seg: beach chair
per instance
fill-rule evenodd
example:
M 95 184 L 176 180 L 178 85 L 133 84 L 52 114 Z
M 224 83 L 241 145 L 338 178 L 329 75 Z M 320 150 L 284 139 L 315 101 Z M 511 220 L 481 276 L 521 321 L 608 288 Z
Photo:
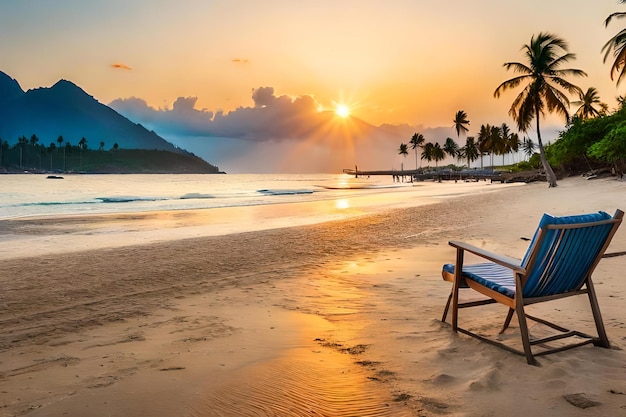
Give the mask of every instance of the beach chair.
M 451 240 L 450 245 L 456 248 L 456 264 L 444 264 L 442 272 L 444 280 L 452 282 L 453 286 L 442 317 L 444 323 L 451 304 L 451 321 L 452 329 L 526 357 L 528 363 L 537 365 L 536 356 L 557 352 L 591 343 L 606 348 L 610 346 L 604 327 L 591 276 L 593 271 L 604 254 L 624 215 L 623 211 L 617 210 L 613 217 L 604 212 L 556 218 L 544 213 L 524 257 L 520 260 L 495 254 L 474 246 Z M 458 309 L 479 306 L 496 302 L 510 307 L 500 334 L 507 329 L 515 312 L 518 318 L 523 348 L 523 352 L 498 341 L 471 332 L 458 326 Z M 593 336 L 574 330 L 570 330 L 543 319 L 525 314 L 525 306 L 572 296 L 587 293 L 598 336 Z M 529 336 L 527 318 L 558 331 L 550 336 L 536 339 Z M 487 297 L 479 300 L 459 303 L 459 292 L 460 288 L 468 288 L 476 291 Z M 464 252 L 471 253 L 488 261 L 470 265 L 464 265 Z M 566 345 L 561 339 L 575 337 L 575 342 L 569 339 Z M 547 345 L 558 340 L 557 347 Z M 533 353 L 532 347 L 537 347 L 538 353 Z

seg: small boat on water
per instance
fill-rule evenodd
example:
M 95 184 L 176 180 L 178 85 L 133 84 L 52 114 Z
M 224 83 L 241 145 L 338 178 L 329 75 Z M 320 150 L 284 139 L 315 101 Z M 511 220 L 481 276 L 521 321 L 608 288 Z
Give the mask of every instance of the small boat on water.
M 64 179 L 64 177 L 55 175 L 49 175 L 45 178 L 50 179 Z

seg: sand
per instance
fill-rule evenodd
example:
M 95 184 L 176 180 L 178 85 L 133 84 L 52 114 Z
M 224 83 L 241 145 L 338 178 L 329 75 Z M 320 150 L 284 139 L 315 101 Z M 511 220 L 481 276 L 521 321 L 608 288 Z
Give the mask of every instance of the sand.
M 443 198 L 428 205 L 393 210 L 320 224 L 187 239 L 177 236 L 175 221 L 163 226 L 177 238 L 169 241 L 102 248 L 3 258 L 0 264 L 0 416 L 528 416 L 614 416 L 626 414 L 626 340 L 624 255 L 603 259 L 593 276 L 612 349 L 583 347 L 539 358 L 540 367 L 528 366 L 524 358 L 451 331 L 450 326 L 439 321 L 451 285 L 440 278 L 441 265 L 455 258 L 447 240 L 463 240 L 510 256 L 521 257 L 543 211 L 556 215 L 626 208 L 626 183 L 614 180 L 570 178 L 550 190 L 543 184 L 532 184 L 474 196 Z M 95 215 L 65 222 L 51 220 L 2 222 L 1 233 L 20 233 L 54 243 L 54 237 L 100 227 L 112 218 Z M 592 321 L 585 296 L 532 306 L 530 311 L 591 332 Z M 486 333 L 496 333 L 507 309 L 491 306 L 461 314 L 461 323 Z M 626 229 L 619 230 L 608 252 L 626 252 Z M 158 218 L 123 218 L 127 225 L 160 224 Z M 514 324 L 505 337 L 515 344 L 518 338 Z

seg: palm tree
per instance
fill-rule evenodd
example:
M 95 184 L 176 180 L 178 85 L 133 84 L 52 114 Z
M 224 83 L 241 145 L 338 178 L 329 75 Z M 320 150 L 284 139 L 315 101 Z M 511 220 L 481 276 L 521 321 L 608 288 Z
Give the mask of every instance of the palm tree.
M 525 155 L 529 158 L 535 153 L 536 145 L 530 138 L 526 137 L 523 140 L 522 145 L 522 149 Z
M 508 152 L 510 152 L 514 154 L 515 155 L 519 151 L 521 144 L 518 133 L 512 133 L 509 137 L 507 144 Z M 515 157 L 514 156 L 513 161 L 515 161 Z
M 479 156 L 479 150 L 477 145 L 473 136 L 466 137 L 466 144 L 460 149 L 459 156 L 467 160 L 467 166 L 469 170 L 471 162 L 475 161 Z
M 434 160 L 436 165 L 436 170 L 438 166 L 438 162 L 444 159 L 445 159 L 445 153 L 439 143 L 434 143 L 432 149 L 432 159 Z
M 486 125 L 482 124 L 480 128 L 476 143 L 477 149 L 480 155 L 481 171 L 483 168 L 483 154 L 491 154 L 493 149 L 493 130 L 492 126 L 488 124 Z
M 504 64 L 505 68 L 522 74 L 500 84 L 494 92 L 494 97 L 499 97 L 503 91 L 517 87 L 522 82 L 528 83 L 519 95 L 515 98 L 509 111 L 509 115 L 514 119 L 518 126 L 519 131 L 526 132 L 530 129 L 532 120 L 536 119 L 537 138 L 541 159 L 550 187 L 557 187 L 556 177 L 546 158 L 540 132 L 540 117 L 547 109 L 550 113 L 555 112 L 562 115 L 569 121 L 568 105 L 570 100 L 558 87 L 565 89 L 568 93 L 580 95 L 582 90 L 562 77 L 567 76 L 587 76 L 584 71 L 576 69 L 560 69 L 561 65 L 575 58 L 575 54 L 569 53 L 567 43 L 560 38 L 548 33 L 540 33 L 531 38 L 530 44 L 524 45 L 523 49 L 528 60 L 528 65 L 517 62 L 509 62 Z M 562 51 L 563 55 L 558 55 Z
M 48 148 L 48 151 L 50 155 L 50 171 L 54 170 L 53 169 L 53 155 L 56 148 L 56 144 L 53 142 L 51 142 Z
M 82 154 L 84 149 L 87 149 L 87 139 L 84 137 L 82 137 L 78 144 L 80 151 L 80 160 L 79 165 L 82 169 Z
M 119 147 L 118 143 L 114 143 L 113 146 L 112 151 L 113 159 L 115 159 L 115 156 L 119 148 Z
M 596 117 L 600 115 L 601 111 L 597 110 L 594 106 L 594 103 L 603 108 L 603 104 L 600 100 L 597 89 L 593 87 L 589 87 L 587 91 L 584 93 L 581 92 L 580 97 L 580 101 L 575 101 L 571 103 L 574 105 L 580 106 L 576 112 L 575 111 L 575 116 L 585 119 Z
M 455 114 L 455 117 L 453 121 L 455 129 L 457 133 L 457 138 L 460 138 L 460 133 L 462 132 L 467 133 L 469 129 L 467 127 L 470 123 L 467 117 L 466 111 L 460 110 Z
M 20 151 L 20 169 L 24 168 L 23 167 L 23 150 L 24 146 L 28 143 L 28 139 L 24 136 L 22 136 L 18 138 L 18 143 Z
M 602 51 L 605 52 L 603 62 L 605 62 L 610 54 L 613 53 L 614 61 L 610 71 L 611 81 L 614 77 L 614 73 L 618 74 L 617 81 L 617 85 L 619 85 L 626 73 L 626 28 L 621 30 L 614 36 L 603 46 Z M 616 12 L 609 15 L 605 21 L 605 27 L 607 27 L 613 18 L 621 18 L 626 17 L 626 12 Z M 626 0 L 619 0 L 622 4 L 626 3 Z
M 444 153 L 456 159 L 459 155 L 459 148 L 456 142 L 451 138 L 447 138 L 445 143 L 444 144 L 443 149 Z
M 421 158 L 422 160 L 426 160 L 430 163 L 434 158 L 434 146 L 430 141 L 423 146 L 422 151 Z
M 505 164 L 505 155 L 511 152 L 512 148 L 511 143 L 511 139 L 513 135 L 510 131 L 509 127 L 505 122 L 493 133 L 497 134 L 496 143 L 494 147 L 495 154 L 502 155 L 502 166 L 506 165 Z
M 416 170 L 418 169 L 417 166 L 417 149 L 423 146 L 425 139 L 423 135 L 418 133 L 414 133 L 409 143 L 411 145 L 411 149 L 413 149 L 415 153 L 416 165 Z
M 66 169 L 66 158 L 65 147 L 63 147 L 63 171 L 67 170 Z M 57 139 L 59 149 L 60 147 L 61 149 L 64 138 L 61 136 L 60 135 Z
M 401 143 L 398 152 L 399 150 L 399 154 L 403 156 L 405 159 L 408 154 L 408 145 L 404 143 Z M 403 172 L 403 164 L 402 162 L 401 169 Z

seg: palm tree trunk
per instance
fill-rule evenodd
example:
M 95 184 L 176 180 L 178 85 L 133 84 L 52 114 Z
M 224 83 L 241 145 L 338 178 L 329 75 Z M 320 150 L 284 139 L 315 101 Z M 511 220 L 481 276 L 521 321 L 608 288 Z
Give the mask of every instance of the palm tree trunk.
M 546 177 L 550 187 L 556 187 L 557 185 L 556 175 L 549 164 L 545 155 L 544 148 L 542 142 L 540 131 L 539 120 L 540 115 L 539 112 L 538 107 L 536 107 L 536 112 L 535 116 L 537 121 L 537 129 L 538 145 L 540 153 L 540 158 L 544 169 L 546 173 Z

